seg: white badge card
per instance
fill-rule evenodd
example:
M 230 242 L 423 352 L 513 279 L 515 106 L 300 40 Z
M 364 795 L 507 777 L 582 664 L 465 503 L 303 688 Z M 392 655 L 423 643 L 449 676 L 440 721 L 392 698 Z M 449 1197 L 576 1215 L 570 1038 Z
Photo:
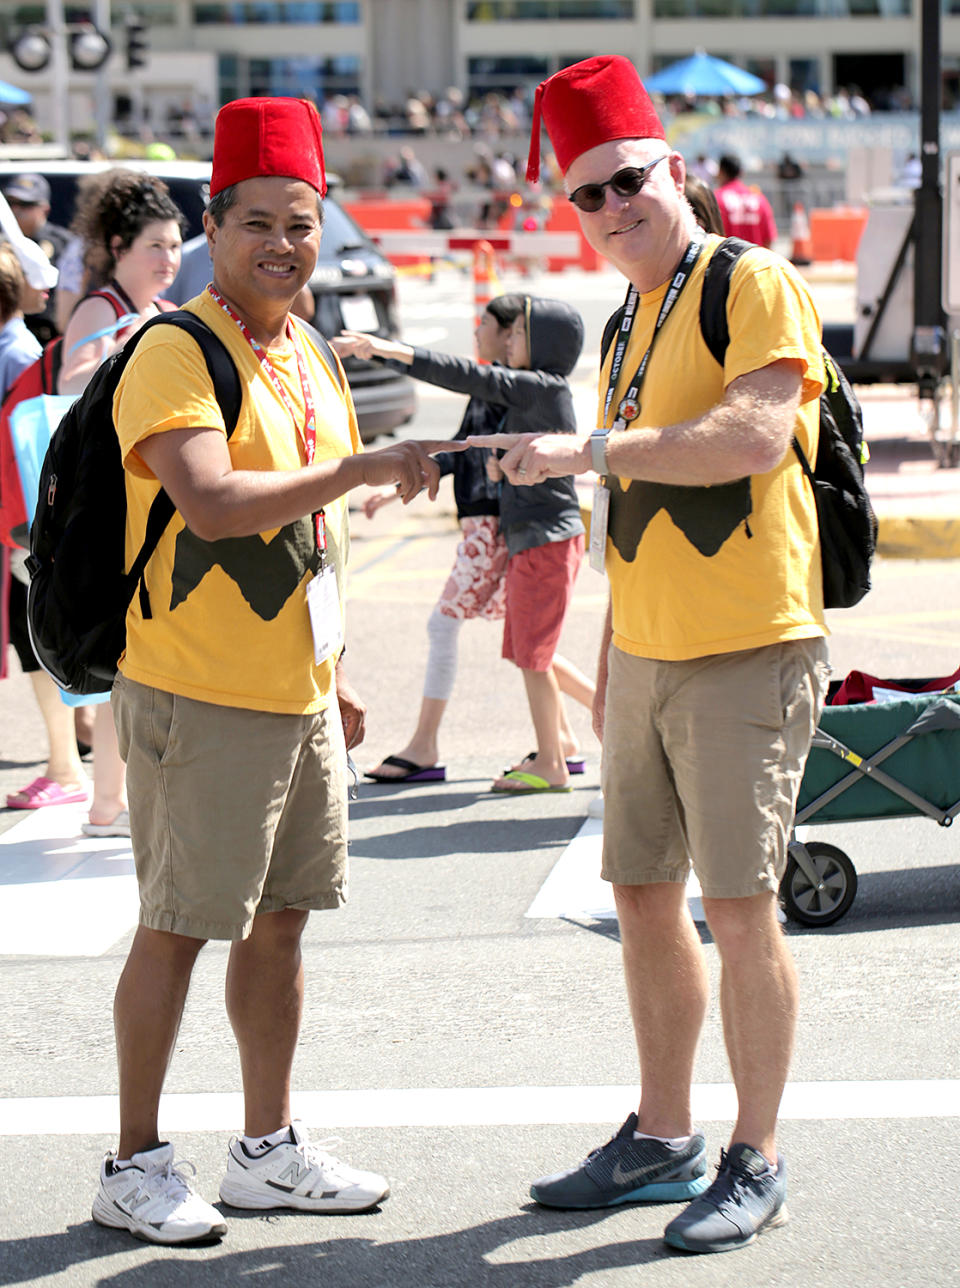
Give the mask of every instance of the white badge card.
M 334 567 L 327 565 L 307 584 L 307 600 L 314 646 L 315 663 L 319 665 L 332 654 L 341 650 L 344 640 L 342 615 L 340 608 L 336 575 Z
M 592 568 L 602 574 L 605 570 L 605 559 L 609 514 L 610 492 L 608 488 L 598 481 L 594 485 L 590 529 L 589 552 L 589 563 Z

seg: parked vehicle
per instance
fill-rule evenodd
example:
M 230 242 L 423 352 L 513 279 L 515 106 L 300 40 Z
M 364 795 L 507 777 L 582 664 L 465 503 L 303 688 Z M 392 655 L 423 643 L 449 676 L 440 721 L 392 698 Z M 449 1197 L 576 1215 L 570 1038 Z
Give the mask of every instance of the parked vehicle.
M 310 284 L 317 306 L 314 323 L 328 338 L 346 328 L 394 338 L 398 335 L 395 268 L 330 193 L 324 198 L 324 227 L 319 260 Z M 77 182 L 86 174 L 121 166 L 146 170 L 165 181 L 186 220 L 185 240 L 202 233 L 202 216 L 209 194 L 210 163 L 200 162 L 157 162 L 128 159 L 95 162 L 32 160 L 0 160 L 0 185 L 5 176 L 24 173 L 41 173 L 49 184 L 51 193 L 50 221 L 65 227 L 70 225 Z M 361 437 L 366 443 L 410 421 L 416 409 L 415 383 L 407 376 L 379 363 L 347 358 L 344 365 L 356 407 Z M 338 184 L 334 176 L 327 176 L 333 190 Z

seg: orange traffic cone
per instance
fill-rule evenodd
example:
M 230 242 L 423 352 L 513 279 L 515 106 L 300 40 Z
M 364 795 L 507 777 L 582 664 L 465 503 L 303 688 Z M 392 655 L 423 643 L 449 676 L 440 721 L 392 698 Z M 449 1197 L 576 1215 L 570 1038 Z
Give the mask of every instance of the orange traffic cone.
M 482 239 L 474 245 L 474 269 L 473 273 L 474 283 L 475 324 L 479 325 L 483 314 L 493 295 L 495 252 L 490 242 Z
M 791 234 L 792 246 L 790 258 L 795 265 L 810 265 L 813 259 L 811 234 L 809 223 L 805 209 L 802 203 L 798 202 L 794 205 L 791 220 Z

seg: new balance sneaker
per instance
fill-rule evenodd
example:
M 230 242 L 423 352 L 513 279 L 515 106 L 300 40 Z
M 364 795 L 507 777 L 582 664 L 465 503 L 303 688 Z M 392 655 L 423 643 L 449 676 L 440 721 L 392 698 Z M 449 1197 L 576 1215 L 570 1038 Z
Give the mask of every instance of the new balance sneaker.
M 747 1246 L 765 1230 L 785 1224 L 788 1218 L 786 1206 L 786 1171 L 783 1157 L 778 1155 L 778 1166 L 775 1171 L 765 1157 L 745 1144 L 735 1143 L 728 1152 L 721 1151 L 721 1161 L 712 1185 L 667 1225 L 664 1236 L 667 1243 L 676 1248 L 692 1252 L 721 1252 Z
M 174 1166 L 172 1144 L 167 1143 L 133 1155 L 128 1166 L 116 1168 L 113 1153 L 106 1156 L 101 1167 L 100 1186 L 92 1207 L 93 1220 L 104 1226 L 126 1229 L 139 1238 L 158 1244 L 180 1244 L 224 1235 L 227 1228 L 221 1213 L 203 1200 L 193 1189 L 180 1170 L 185 1167 L 195 1171 L 191 1163 L 181 1162 Z
M 349 1167 L 306 1138 L 299 1123 L 289 1128 L 289 1139 L 252 1155 L 239 1138 L 232 1139 L 228 1153 L 227 1172 L 220 1186 L 220 1199 L 231 1206 L 248 1209 L 290 1208 L 303 1211 L 337 1213 L 362 1212 L 374 1207 L 389 1195 L 389 1183 L 383 1176 Z
M 702 1135 L 694 1134 L 687 1144 L 678 1149 L 654 1139 L 633 1139 L 638 1124 L 636 1114 L 631 1114 L 614 1137 L 573 1168 L 540 1179 L 531 1186 L 530 1196 L 542 1205 L 561 1208 L 603 1208 L 627 1202 L 667 1202 L 695 1197 L 707 1189 L 705 1142 Z

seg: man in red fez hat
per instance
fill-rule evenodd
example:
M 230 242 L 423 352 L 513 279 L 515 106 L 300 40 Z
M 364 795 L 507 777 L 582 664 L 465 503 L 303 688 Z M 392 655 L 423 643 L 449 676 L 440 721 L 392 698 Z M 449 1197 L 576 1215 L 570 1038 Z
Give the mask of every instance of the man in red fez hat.
M 592 556 L 609 577 L 611 593 L 598 670 L 595 728 L 603 741 L 604 837 L 602 875 L 614 885 L 632 1016 L 640 1055 L 642 1100 L 612 1140 L 577 1166 L 534 1183 L 531 1196 L 548 1207 L 595 1208 L 630 1202 L 693 1200 L 665 1228 L 667 1243 L 692 1252 L 738 1248 L 785 1219 L 785 1164 L 776 1147 L 776 1121 L 793 1045 L 797 987 L 794 965 L 778 925 L 777 900 L 800 780 L 824 694 L 827 670 L 816 507 L 792 440 L 814 461 L 824 376 L 819 320 L 805 283 L 786 260 L 755 247 L 734 264 L 726 313 L 730 339 L 718 362 L 702 337 L 699 312 L 705 273 L 723 239 L 702 233 L 684 196 L 685 171 L 630 60 L 606 55 L 565 68 L 538 87 L 529 174 L 536 178 L 542 117 L 587 241 L 621 270 L 629 289 L 604 350 L 596 431 L 578 442 L 567 436 L 493 436 L 481 445 L 509 449 L 500 464 L 511 482 L 534 484 L 548 476 L 595 471 L 599 478 L 591 534 Z M 702 887 L 705 916 L 720 958 L 724 1031 L 739 1102 L 738 1118 L 714 1182 L 708 1178 L 705 1140 L 692 1123 L 690 1097 L 695 1053 L 709 994 L 704 956 L 684 893 L 691 864 Z
M 119 1148 L 104 1159 L 93 1217 L 159 1244 L 185 1243 L 226 1233 L 222 1215 L 195 1192 L 159 1135 L 158 1106 L 194 963 L 207 939 L 231 941 L 225 999 L 240 1055 L 245 1105 L 244 1132 L 230 1144 L 219 1196 L 229 1207 L 345 1213 L 371 1209 L 390 1193 L 386 1178 L 347 1166 L 312 1144 L 291 1115 L 290 1080 L 304 998 L 300 943 L 310 909 L 334 909 L 346 900 L 347 751 L 364 738 L 364 708 L 343 670 L 344 611 L 340 587 L 348 542 L 346 492 L 360 484 L 395 485 L 404 501 L 438 488 L 438 469 L 428 453 L 450 445 L 406 443 L 362 454 L 354 410 L 341 366 L 320 334 L 290 318 L 291 305 L 313 273 L 321 237 L 325 183 L 320 126 L 314 106 L 298 100 L 262 98 L 229 103 L 216 119 L 211 202 L 203 220 L 213 262 L 213 284 L 184 307 L 218 339 L 239 378 L 240 405 L 230 427 L 198 343 L 178 327 L 159 325 L 142 332 L 115 396 L 115 418 L 127 475 L 127 550 L 139 550 L 151 504 L 161 486 L 176 508 L 144 575 L 148 598 L 134 597 L 113 697 L 121 749 L 127 763 L 131 834 L 140 890 L 141 918 L 115 997 L 121 1116 Z

